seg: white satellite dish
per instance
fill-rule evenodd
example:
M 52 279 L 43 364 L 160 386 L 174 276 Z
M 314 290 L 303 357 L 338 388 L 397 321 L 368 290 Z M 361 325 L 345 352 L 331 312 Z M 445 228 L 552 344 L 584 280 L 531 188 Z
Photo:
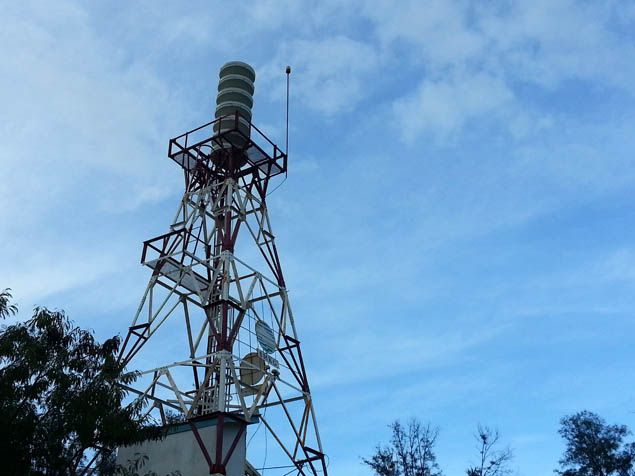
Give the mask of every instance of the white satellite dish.
M 276 349 L 276 345 L 274 333 L 270 326 L 263 321 L 257 320 L 255 327 L 256 336 L 262 350 L 269 354 L 273 353 Z
M 261 381 L 265 373 L 265 362 L 257 353 L 253 352 L 246 355 L 242 360 L 240 366 L 240 380 L 245 384 L 252 386 Z

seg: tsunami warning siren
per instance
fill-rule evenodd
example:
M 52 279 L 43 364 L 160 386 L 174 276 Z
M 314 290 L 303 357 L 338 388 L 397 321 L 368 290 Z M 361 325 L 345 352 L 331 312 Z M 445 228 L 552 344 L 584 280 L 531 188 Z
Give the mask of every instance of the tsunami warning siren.
M 184 170 L 185 191 L 168 232 L 144 242 L 141 262 L 153 272 L 121 349 L 120 360 L 125 364 L 154 362 L 153 368 L 140 372 L 140 378 L 126 389 L 146 404 L 146 411 L 166 426 L 167 438 L 118 449 L 117 461 L 123 463 L 140 453 L 149 456 L 144 470 L 162 474 L 177 470 L 184 475 L 212 474 L 233 476 L 258 475 L 267 461 L 267 474 L 326 475 L 327 470 L 304 362 L 266 204 L 271 179 L 287 172 L 287 155 L 251 122 L 256 71 L 246 63 L 233 61 L 221 66 L 214 120 L 169 141 L 168 156 Z M 164 362 L 164 354 L 177 355 L 177 361 Z

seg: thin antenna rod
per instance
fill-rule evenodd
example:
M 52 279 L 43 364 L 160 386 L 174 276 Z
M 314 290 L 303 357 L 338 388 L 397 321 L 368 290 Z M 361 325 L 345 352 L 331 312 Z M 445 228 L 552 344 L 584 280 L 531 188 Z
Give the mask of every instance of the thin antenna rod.
M 285 149 L 285 153 L 288 158 L 288 150 L 289 128 L 289 89 L 290 81 L 291 67 L 287 65 L 286 70 L 286 78 L 287 82 L 286 97 L 286 136 Z

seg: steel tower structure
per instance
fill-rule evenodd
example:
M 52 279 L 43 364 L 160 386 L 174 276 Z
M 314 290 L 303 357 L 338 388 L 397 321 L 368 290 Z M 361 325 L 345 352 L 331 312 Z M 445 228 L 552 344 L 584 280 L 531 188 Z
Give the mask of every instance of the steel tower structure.
M 168 346 L 172 355 L 178 351 L 183 358 L 141 372 L 139 381 L 126 389 L 147 402 L 147 410 L 165 425 L 175 421 L 188 425 L 196 440 L 211 474 L 228 474 L 228 464 L 240 445 L 245 445 L 245 435 L 270 438 L 268 451 L 276 450 L 288 463 L 279 474 L 324 475 L 327 471 L 304 361 L 266 203 L 272 179 L 287 172 L 287 155 L 252 124 L 250 115 L 236 109 L 225 115 L 218 108 L 215 120 L 170 140 L 168 155 L 184 172 L 185 192 L 168 232 L 144 242 L 141 262 L 153 271 L 133 321 L 123 342 L 120 358 L 125 364 L 156 362 Z M 213 427 L 212 448 L 201 430 L 203 424 Z M 250 475 L 259 475 L 257 466 L 244 461 L 244 473 Z M 162 332 L 162 348 L 151 350 L 153 337 Z

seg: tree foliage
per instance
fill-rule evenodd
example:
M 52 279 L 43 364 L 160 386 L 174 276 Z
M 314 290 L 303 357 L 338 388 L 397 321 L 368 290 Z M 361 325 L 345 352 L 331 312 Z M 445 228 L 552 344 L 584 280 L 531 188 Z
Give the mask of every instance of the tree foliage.
M 424 425 L 413 418 L 405 428 L 398 420 L 391 424 L 392 436 L 390 444 L 384 447 L 378 445 L 375 452 L 369 459 L 363 459 L 364 463 L 372 468 L 377 476 L 441 476 L 442 474 L 437 463 L 434 448 L 438 435 L 438 428 L 432 428 L 429 423 Z
M 5 289 L 0 292 L 0 319 L 4 319 L 8 317 L 17 313 L 17 307 L 13 304 L 10 303 L 12 296 L 9 289 Z
M 486 426 L 478 425 L 475 436 L 479 453 L 478 463 L 466 470 L 467 476 L 503 476 L 510 473 L 509 464 L 513 456 L 510 448 L 497 449 L 500 439 L 500 435 L 497 429 L 493 429 Z
M 565 476 L 631 476 L 635 473 L 633 469 L 635 461 L 635 443 L 625 443 L 623 439 L 631 433 L 627 427 L 622 425 L 609 425 L 600 416 L 588 411 L 583 411 L 562 418 L 559 432 L 566 442 L 566 448 L 563 458 L 559 461 L 561 468 L 556 473 Z
M 75 474 L 86 462 L 87 456 L 151 438 L 160 438 L 160 430 L 140 416 L 140 403 L 129 406 L 122 405 L 127 394 L 118 383 L 129 383 L 135 379 L 135 374 L 126 374 L 117 359 L 119 340 L 116 336 L 101 343 L 97 342 L 92 334 L 75 326 L 64 313 L 37 307 L 31 319 L 2 328 L 0 335 L 0 458 L 3 475 L 44 475 L 51 476 Z M 10 294 L 6 291 L 0 295 L 0 316 L 5 317 L 16 312 L 15 307 L 9 304 Z

